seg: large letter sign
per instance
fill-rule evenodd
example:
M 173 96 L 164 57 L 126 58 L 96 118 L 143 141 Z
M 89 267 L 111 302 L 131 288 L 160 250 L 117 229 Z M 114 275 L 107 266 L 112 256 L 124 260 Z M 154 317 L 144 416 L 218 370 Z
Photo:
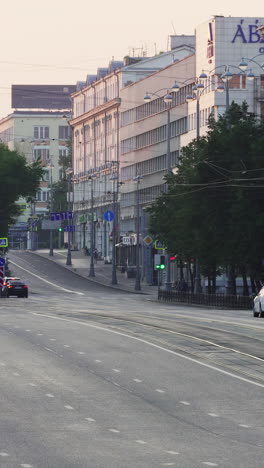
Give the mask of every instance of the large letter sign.
M 243 43 L 247 43 L 247 41 L 242 28 L 242 25 L 239 25 L 238 24 L 236 33 L 232 41 L 232 43 L 234 43 L 237 37 L 243 38 L 242 39 Z

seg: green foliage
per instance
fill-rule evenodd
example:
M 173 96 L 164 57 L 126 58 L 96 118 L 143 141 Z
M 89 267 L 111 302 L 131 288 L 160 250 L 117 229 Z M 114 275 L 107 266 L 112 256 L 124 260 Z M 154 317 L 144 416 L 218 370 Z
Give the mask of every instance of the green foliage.
M 32 197 L 34 199 L 44 173 L 43 169 L 39 161 L 35 162 L 30 165 L 27 162 L 25 157 L 21 155 L 16 151 L 11 151 L 5 144 L 0 144 L 0 172 L 1 176 L 0 193 L 0 232 L 1 236 L 6 236 L 8 231 L 8 225 L 14 223 L 16 218 L 20 213 L 20 207 L 14 203 L 21 197 L 25 197 L 29 201 Z
M 239 105 L 232 103 L 228 112 L 216 120 L 209 118 L 209 128 L 206 136 L 194 140 L 182 150 L 176 174 L 168 177 L 168 193 L 162 195 L 150 208 L 151 222 L 151 232 L 168 246 L 169 251 L 176 252 L 184 259 L 191 257 L 198 257 L 204 273 L 208 275 L 217 268 L 231 265 L 237 269 L 246 269 L 248 273 L 260 275 L 263 255 L 264 221 L 264 202 L 262 181 L 264 176 L 264 123 L 248 112 L 247 104 Z

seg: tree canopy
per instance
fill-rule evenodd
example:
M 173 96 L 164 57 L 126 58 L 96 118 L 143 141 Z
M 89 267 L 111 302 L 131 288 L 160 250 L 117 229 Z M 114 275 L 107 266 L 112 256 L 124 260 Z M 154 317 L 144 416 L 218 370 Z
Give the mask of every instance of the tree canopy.
M 43 176 L 43 169 L 40 162 L 38 161 L 28 164 L 26 158 L 16 151 L 12 151 L 5 145 L 1 143 L 0 146 L 0 172 L 1 176 L 0 193 L 0 237 L 6 237 L 8 232 L 8 225 L 13 224 L 16 218 L 20 213 L 20 207 L 16 203 L 21 196 L 27 199 L 34 198 Z
M 168 191 L 155 201 L 149 210 L 150 214 L 151 232 L 158 238 L 163 241 L 170 251 L 176 253 L 185 259 L 192 257 L 198 258 L 205 274 L 209 274 L 212 269 L 229 267 L 260 277 L 263 262 L 264 216 L 263 178 L 264 174 L 264 122 L 248 112 L 248 106 L 244 102 L 242 106 L 232 103 L 229 110 L 216 121 L 210 116 L 208 124 L 208 133 L 204 136 L 194 140 L 188 145 L 182 148 L 176 174 L 167 175 Z

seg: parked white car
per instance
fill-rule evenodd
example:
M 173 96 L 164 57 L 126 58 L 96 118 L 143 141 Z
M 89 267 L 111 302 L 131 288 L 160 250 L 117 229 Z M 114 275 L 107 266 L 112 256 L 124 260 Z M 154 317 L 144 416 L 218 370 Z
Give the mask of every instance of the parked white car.
M 258 294 L 255 296 L 253 306 L 253 316 L 256 317 L 260 317 L 264 318 L 264 287 L 262 287 Z

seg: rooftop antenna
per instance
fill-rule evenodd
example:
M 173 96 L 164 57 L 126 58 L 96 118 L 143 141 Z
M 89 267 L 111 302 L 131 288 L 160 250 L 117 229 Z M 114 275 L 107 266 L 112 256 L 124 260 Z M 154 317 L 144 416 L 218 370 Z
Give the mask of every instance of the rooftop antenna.
M 172 20 L 171 23 L 174 33 L 174 35 L 176 35 L 176 31 Z

